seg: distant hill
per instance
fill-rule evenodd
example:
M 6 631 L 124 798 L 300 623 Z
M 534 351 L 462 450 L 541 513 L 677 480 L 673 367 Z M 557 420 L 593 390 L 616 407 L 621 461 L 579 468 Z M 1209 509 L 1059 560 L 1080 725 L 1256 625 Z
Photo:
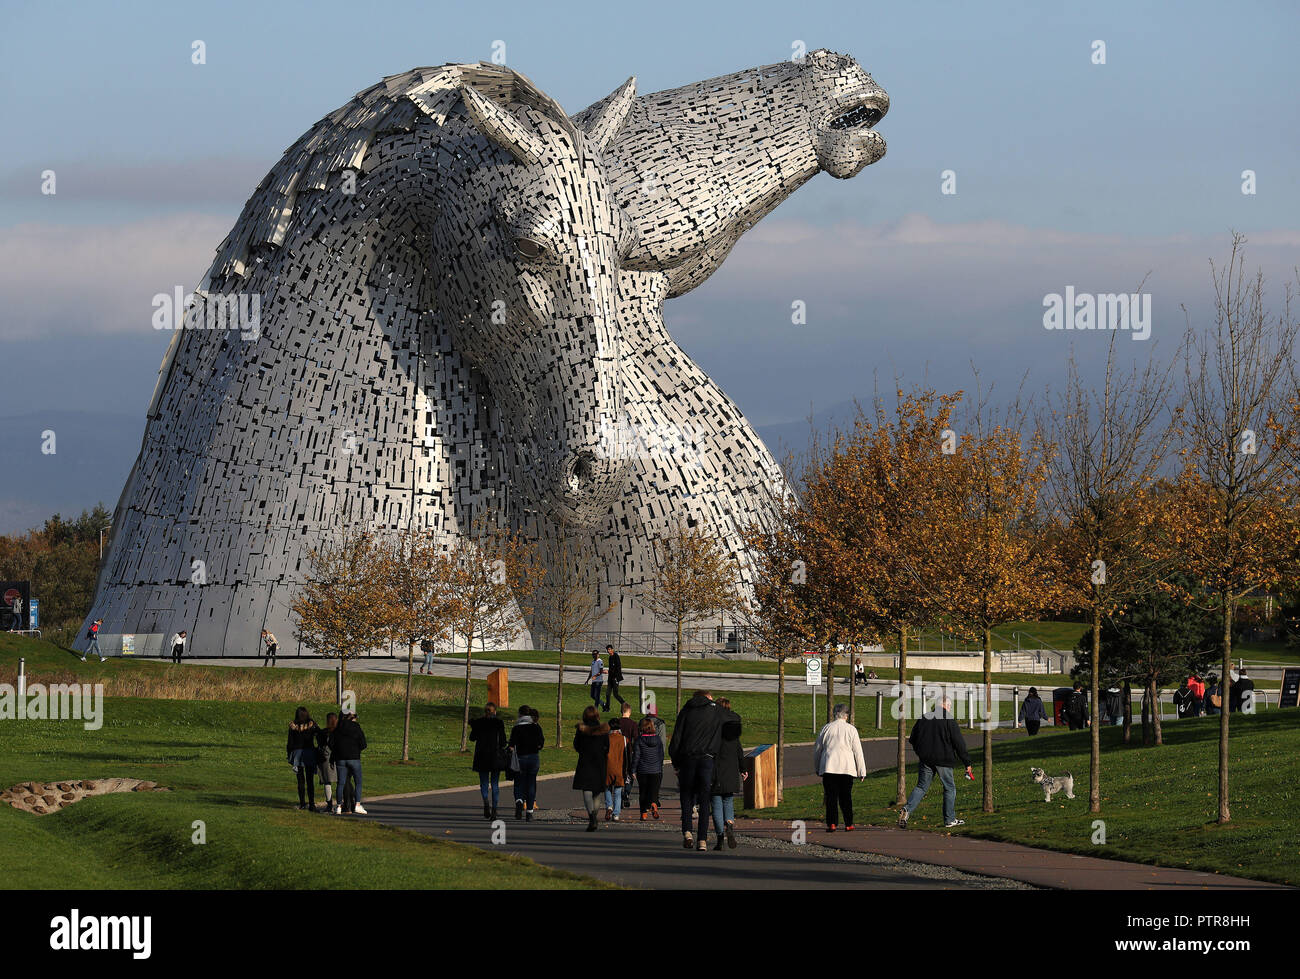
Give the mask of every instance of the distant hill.
M 70 518 L 100 502 L 112 511 L 141 446 L 145 417 L 107 412 L 47 411 L 0 417 L 0 533 L 10 534 L 38 527 L 55 512 Z M 42 453 L 45 431 L 54 432 L 54 454 Z

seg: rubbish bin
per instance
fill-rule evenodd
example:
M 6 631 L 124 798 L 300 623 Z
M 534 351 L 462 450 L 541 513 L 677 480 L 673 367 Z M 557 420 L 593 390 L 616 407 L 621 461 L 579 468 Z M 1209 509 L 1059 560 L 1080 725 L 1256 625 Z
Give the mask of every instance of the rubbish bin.
M 1062 726 L 1067 723 L 1063 716 L 1064 707 L 1073 691 L 1073 687 L 1058 687 L 1053 690 L 1054 722 L 1055 726 Z
M 498 668 L 490 673 L 487 678 L 489 700 L 496 704 L 498 708 L 509 707 L 508 680 L 508 668 Z
M 744 770 L 750 775 L 744 782 L 744 805 L 746 809 L 762 809 L 775 807 L 777 803 L 776 782 L 776 750 L 772 744 L 761 744 L 746 752 L 743 761 Z

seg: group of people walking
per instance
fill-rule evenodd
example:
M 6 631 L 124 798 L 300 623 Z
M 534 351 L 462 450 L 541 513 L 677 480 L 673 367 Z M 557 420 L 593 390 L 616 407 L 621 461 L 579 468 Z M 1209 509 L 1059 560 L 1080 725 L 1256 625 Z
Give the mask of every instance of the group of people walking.
M 296 775 L 299 809 L 314 812 L 331 812 L 336 815 L 367 814 L 362 804 L 362 777 L 361 754 L 367 747 L 366 738 L 354 712 L 327 713 L 325 726 L 321 727 L 313 720 L 307 708 L 299 706 L 289 727 L 286 748 L 288 762 Z M 314 790 L 318 781 L 323 787 L 324 805 L 317 809 Z
M 699 691 L 685 704 L 669 739 L 666 725 L 654 710 L 634 720 L 631 705 L 622 701 L 618 717 L 603 721 L 597 703 L 587 706 L 575 730 L 572 747 L 577 756 L 571 787 L 580 792 L 588 820 L 587 831 L 596 832 L 602 819 L 619 823 L 630 804 L 632 787 L 636 787 L 640 821 L 659 820 L 665 762 L 676 770 L 681 800 L 683 845 L 689 849 L 706 850 L 711 818 L 716 849 L 736 848 L 734 795 L 740 793 L 747 775 L 743 770 L 742 720 L 725 697 L 715 700 L 709 691 Z M 537 710 L 523 705 L 508 735 L 495 703 L 487 703 L 481 716 L 471 720 L 469 737 L 475 744 L 472 768 L 478 774 L 485 818 L 499 817 L 499 777 L 504 771 L 514 778 L 515 817 L 531 820 L 536 809 L 537 775 L 545 739 Z
M 502 772 L 508 772 L 514 779 L 515 818 L 532 820 L 535 809 L 537 781 L 540 764 L 540 753 L 545 745 L 545 737 L 540 722 L 540 712 L 526 705 L 521 706 L 508 738 L 496 704 L 489 701 L 482 716 L 471 720 L 469 737 L 475 744 L 472 767 L 479 777 L 484 818 L 497 819 L 499 800 L 499 778 Z

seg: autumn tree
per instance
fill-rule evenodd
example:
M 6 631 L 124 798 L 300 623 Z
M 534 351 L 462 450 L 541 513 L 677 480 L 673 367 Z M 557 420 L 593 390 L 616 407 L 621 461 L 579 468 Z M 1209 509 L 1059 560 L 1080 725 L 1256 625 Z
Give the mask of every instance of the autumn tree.
M 906 394 L 899 389 L 892 409 L 878 398 L 870 414 L 859 408 L 852 430 L 837 434 L 824 453 L 815 454 L 805 475 L 802 495 L 809 580 L 807 620 L 854 642 L 869 636 L 892 639 L 898 643 L 898 696 L 906 698 L 908 639 L 941 616 L 950 593 L 951 555 L 944 555 L 934 521 L 936 497 L 943 485 L 943 436 L 960 393 L 942 396 L 927 390 Z M 906 802 L 906 711 L 899 713 L 897 732 L 897 802 Z
M 750 524 L 745 533 L 745 545 L 751 573 L 752 598 L 738 610 L 749 643 L 758 655 L 775 660 L 778 668 L 776 769 L 778 802 L 783 798 L 785 764 L 786 662 L 800 659 L 813 633 L 805 617 L 809 610 L 804 602 L 807 580 L 806 553 L 800 542 L 802 523 L 799 505 L 792 497 L 774 505 L 774 518 L 771 522 Z
M 612 603 L 598 604 L 595 574 L 597 563 L 593 549 L 582 539 L 563 528 L 560 535 L 539 548 L 537 554 L 545 570 L 537 573 L 532 605 L 532 629 L 535 634 L 558 649 L 556 715 L 556 746 L 563 745 L 562 715 L 564 686 L 565 653 L 577 637 L 591 632 L 599 621 L 614 607 Z
M 433 532 L 408 532 L 384 543 L 380 550 L 381 581 L 386 592 L 384 606 L 389 612 L 386 630 L 389 640 L 407 645 L 408 654 L 403 735 L 401 761 L 409 761 L 410 727 L 414 647 L 417 643 L 436 640 L 448 632 L 451 622 L 458 618 L 455 599 L 450 590 L 452 562 Z
M 1291 308 L 1292 288 L 1285 289 L 1281 313 L 1269 312 L 1263 274 L 1247 275 L 1243 235 L 1234 234 L 1228 263 L 1222 270 L 1210 263 L 1215 295 L 1214 324 L 1200 331 L 1188 326 L 1184 379 L 1183 468 L 1172 490 L 1165 529 L 1170 549 L 1198 586 L 1184 594 L 1217 614 L 1221 630 L 1222 683 L 1225 706 L 1230 693 L 1233 647 L 1232 626 L 1238 604 L 1257 591 L 1293 584 L 1299 574 L 1300 524 L 1297 520 L 1296 461 L 1300 449 L 1294 356 L 1298 325 Z M 1229 710 L 1220 715 L 1219 748 L 1218 823 L 1229 822 Z
M 296 639 L 322 656 L 339 660 L 345 690 L 347 662 L 387 642 L 391 612 L 387 605 L 390 596 L 384 584 L 383 552 L 372 533 L 347 533 L 337 542 L 327 542 L 309 553 L 309 569 L 301 590 L 290 607 L 300 622 L 294 633 Z
M 655 576 L 640 593 L 639 599 L 651 613 L 660 619 L 673 624 L 675 632 L 676 676 L 676 710 L 680 713 L 682 689 L 682 643 L 685 628 L 704 619 L 738 609 L 736 568 L 716 538 L 706 533 L 702 528 L 678 523 L 668 536 L 654 541 Z
M 944 613 L 957 628 L 974 632 L 982 642 L 985 721 L 983 728 L 983 811 L 993 812 L 993 744 L 994 708 L 992 683 L 993 631 L 1006 623 L 1033 618 L 1054 607 L 1058 575 L 1053 540 L 1041 516 L 1038 499 L 1047 475 L 1047 456 L 1040 434 L 1028 431 L 1027 416 L 1016 401 L 999 417 L 979 395 L 964 418 L 962 435 L 949 431 L 944 447 L 947 458 L 936 500 L 935 531 L 952 563 L 949 603 Z
M 1089 811 L 1100 812 L 1100 687 L 1103 619 L 1121 612 L 1129 602 L 1158 589 L 1169 564 L 1154 556 L 1151 492 L 1169 450 L 1171 369 L 1152 359 L 1124 370 L 1117 362 L 1117 333 L 1111 334 L 1101 386 L 1092 386 L 1085 380 L 1072 353 L 1068 360 L 1066 383 L 1057 391 L 1048 391 L 1038 425 L 1052 447 L 1044 490 L 1046 506 L 1055 524 L 1064 603 L 1087 612 L 1092 634 L 1090 697 L 1091 701 Z
M 477 638 L 483 645 L 507 643 L 518 636 L 523 619 L 531 613 L 528 596 L 535 594 L 538 569 L 534 546 L 519 534 L 490 530 L 488 521 L 478 521 L 473 535 L 457 538 L 448 556 L 450 563 L 447 589 L 451 604 L 450 631 L 464 639 L 466 654 L 461 752 L 467 751 L 471 690 L 473 643 Z
M 1123 614 L 1107 618 L 1102 625 L 1102 646 L 1106 651 L 1101 672 L 1107 685 L 1137 681 L 1143 689 L 1142 744 L 1162 744 L 1158 691 L 1161 686 L 1194 673 L 1202 676 L 1217 656 L 1219 647 L 1214 614 L 1183 602 L 1178 596 L 1186 593 L 1189 582 L 1182 580 L 1174 590 L 1153 592 L 1136 599 Z M 1086 632 L 1079 641 L 1073 675 L 1084 676 L 1091 674 L 1092 635 Z

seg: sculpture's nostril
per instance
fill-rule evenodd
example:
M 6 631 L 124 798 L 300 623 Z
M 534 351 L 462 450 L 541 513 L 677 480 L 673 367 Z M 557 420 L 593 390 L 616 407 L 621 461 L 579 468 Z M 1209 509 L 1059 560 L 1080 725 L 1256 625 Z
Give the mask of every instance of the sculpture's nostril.
M 569 491 L 575 493 L 580 491 L 593 479 L 593 464 L 594 458 L 592 454 L 588 452 L 577 454 L 568 464 L 566 478 Z

